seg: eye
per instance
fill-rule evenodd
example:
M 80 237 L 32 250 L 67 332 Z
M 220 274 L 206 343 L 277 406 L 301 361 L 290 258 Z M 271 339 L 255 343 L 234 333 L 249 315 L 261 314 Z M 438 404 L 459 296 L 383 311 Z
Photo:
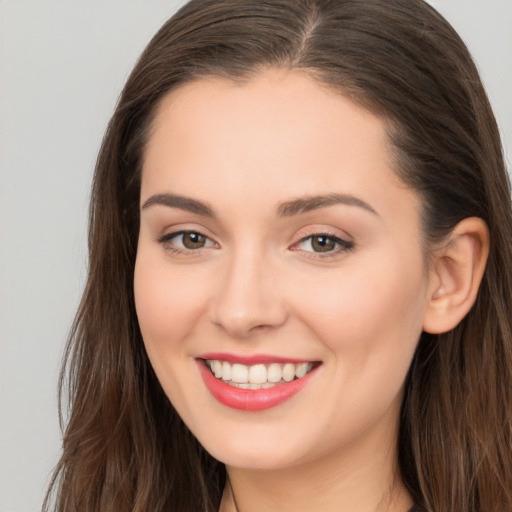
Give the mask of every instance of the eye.
M 211 247 L 216 245 L 213 241 L 203 234 L 195 231 L 178 231 L 180 232 L 169 233 L 162 236 L 158 241 L 167 248 L 179 252 L 181 251 L 196 250 L 208 247 Z
M 324 233 L 317 234 L 311 235 L 302 239 L 296 246 L 296 248 L 303 251 L 317 253 L 317 254 L 326 253 L 333 253 L 335 254 L 353 249 L 355 243 L 348 241 L 336 236 Z

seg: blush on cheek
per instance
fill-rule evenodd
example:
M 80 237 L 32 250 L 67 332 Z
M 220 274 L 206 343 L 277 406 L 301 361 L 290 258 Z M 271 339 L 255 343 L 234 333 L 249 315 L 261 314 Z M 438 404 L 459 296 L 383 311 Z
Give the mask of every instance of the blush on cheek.
M 135 300 L 137 314 L 141 331 L 144 339 L 149 338 L 156 342 L 175 339 L 179 339 L 180 322 L 177 320 L 183 317 L 183 309 L 173 296 L 171 291 L 151 288 L 150 286 L 144 285 L 144 287 L 136 292 Z
M 374 350 L 376 354 L 386 357 L 385 350 L 395 353 L 412 353 L 421 332 L 422 319 L 421 282 L 416 274 L 408 279 L 401 279 L 396 276 L 403 275 L 403 271 L 390 265 L 387 272 L 377 272 L 373 274 L 358 275 L 354 273 L 340 277 L 340 285 L 336 287 L 330 286 L 321 286 L 321 290 L 307 295 L 307 307 L 303 307 L 301 311 L 307 311 L 307 322 L 317 329 L 322 328 L 322 337 L 332 350 L 337 351 L 342 350 L 344 354 L 360 355 L 363 359 L 367 350 Z
M 164 265 L 159 265 L 150 259 L 141 258 L 136 265 L 134 279 L 134 290 L 137 315 L 142 334 L 144 339 L 151 339 L 153 343 L 169 344 L 181 340 L 188 334 L 196 319 L 202 306 L 198 296 L 197 288 L 178 272 L 169 272 L 169 268 Z
M 172 320 L 171 316 L 172 306 L 165 298 L 166 294 L 172 298 L 172 294 L 167 293 L 161 279 L 159 280 L 156 273 L 148 271 L 148 265 L 145 265 L 143 261 L 138 260 L 135 268 L 134 285 L 135 306 L 141 332 L 146 343 L 148 339 L 154 342 L 165 338 L 166 332 L 172 324 Z

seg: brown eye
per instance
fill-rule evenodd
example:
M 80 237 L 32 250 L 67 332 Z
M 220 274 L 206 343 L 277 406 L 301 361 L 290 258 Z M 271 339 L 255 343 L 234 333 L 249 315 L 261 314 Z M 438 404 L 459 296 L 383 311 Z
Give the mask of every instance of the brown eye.
M 328 252 L 333 251 L 336 247 L 336 241 L 331 237 L 323 235 L 318 235 L 320 236 L 315 236 L 311 237 L 311 246 L 314 252 Z
M 319 233 L 303 238 L 295 247 L 307 253 L 312 253 L 312 254 L 329 256 L 334 255 L 352 250 L 354 247 L 354 242 L 342 239 L 334 235 L 331 235 L 327 233 Z
M 204 247 L 206 244 L 207 238 L 203 235 L 199 233 L 193 232 L 186 232 L 182 234 L 182 243 L 185 248 L 190 249 L 196 249 Z
M 178 231 L 180 232 L 169 233 L 162 236 L 158 241 L 159 243 L 163 245 L 165 249 L 174 252 L 185 252 L 197 250 L 205 248 L 216 247 L 216 244 L 209 238 L 205 235 L 194 231 Z

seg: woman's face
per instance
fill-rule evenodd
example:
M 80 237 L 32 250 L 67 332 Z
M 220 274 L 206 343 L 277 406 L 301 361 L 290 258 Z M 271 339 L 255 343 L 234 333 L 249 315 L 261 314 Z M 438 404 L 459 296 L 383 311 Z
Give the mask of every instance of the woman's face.
M 163 389 L 186 424 L 213 456 L 233 467 L 282 468 L 361 451 L 371 456 L 394 447 L 404 381 L 420 334 L 431 286 L 422 249 L 418 198 L 395 175 L 383 121 L 299 72 L 268 70 L 242 85 L 216 79 L 196 81 L 169 94 L 159 107 L 145 152 L 141 188 L 141 222 L 135 273 L 136 308 L 147 352 Z

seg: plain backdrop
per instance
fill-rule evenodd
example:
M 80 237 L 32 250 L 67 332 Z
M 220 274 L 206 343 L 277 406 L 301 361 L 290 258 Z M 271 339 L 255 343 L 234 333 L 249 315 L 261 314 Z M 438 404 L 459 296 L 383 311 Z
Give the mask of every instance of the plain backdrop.
M 62 0 L 0 0 L 0 512 L 34 512 L 39 510 L 52 467 L 57 461 L 60 443 L 56 394 L 59 365 L 66 336 L 79 300 L 86 270 L 86 219 L 90 180 L 101 138 L 122 86 L 137 57 L 158 27 L 184 2 L 175 0 Z M 510 170 L 512 144 L 512 0 L 431 0 L 433 4 L 449 19 L 469 46 L 480 69 L 501 128 Z

